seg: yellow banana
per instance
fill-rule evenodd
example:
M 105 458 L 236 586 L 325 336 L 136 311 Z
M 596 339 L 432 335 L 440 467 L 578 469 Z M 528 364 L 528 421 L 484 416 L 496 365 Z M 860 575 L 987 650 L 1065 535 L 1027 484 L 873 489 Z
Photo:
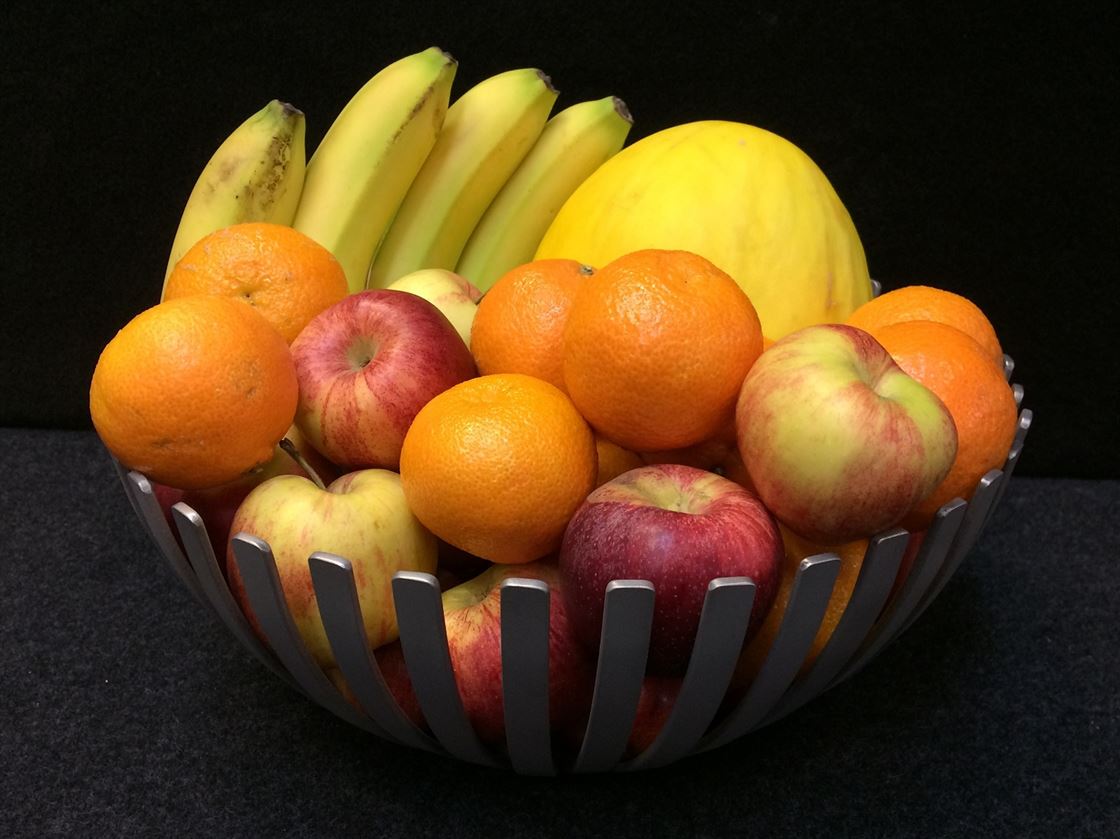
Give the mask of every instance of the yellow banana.
M 289 104 L 273 100 L 243 123 L 224 140 L 204 168 L 192 190 L 180 220 L 165 273 L 165 280 L 184 253 L 207 234 L 233 224 L 250 221 L 265 221 L 283 224 L 291 224 L 305 177 L 305 119 L 303 113 Z
M 408 192 L 375 257 L 367 282 L 369 288 L 383 288 L 401 276 L 423 268 L 453 269 L 466 242 L 484 211 L 538 138 L 558 93 L 544 74 L 537 69 L 518 69 L 495 75 L 474 86 L 451 105 L 436 144 Z
M 293 226 L 330 250 L 344 267 L 351 292 L 362 291 L 373 254 L 433 146 L 447 112 L 451 86 L 457 66 L 453 57 L 434 47 L 401 59 L 381 70 L 352 97 L 328 130 L 308 164 L 306 179 Z
M 484 292 L 508 270 L 531 260 L 540 241 L 555 215 L 572 192 L 601 165 L 621 149 L 632 125 L 632 118 L 624 103 L 615 96 L 571 105 L 549 120 L 536 143 L 488 208 L 466 244 L 455 270 Z

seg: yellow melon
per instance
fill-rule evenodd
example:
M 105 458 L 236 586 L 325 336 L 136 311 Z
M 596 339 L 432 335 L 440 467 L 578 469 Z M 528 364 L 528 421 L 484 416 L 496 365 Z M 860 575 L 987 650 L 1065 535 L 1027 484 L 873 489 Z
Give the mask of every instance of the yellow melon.
M 535 258 L 570 258 L 600 268 L 620 255 L 644 248 L 684 249 L 703 255 L 732 276 L 747 293 L 760 316 L 764 334 L 773 341 L 805 325 L 843 321 L 872 294 L 865 254 L 851 217 L 821 169 L 796 145 L 765 129 L 729 121 L 699 121 L 665 129 L 636 142 L 606 162 L 581 185 L 564 204 L 539 245 Z

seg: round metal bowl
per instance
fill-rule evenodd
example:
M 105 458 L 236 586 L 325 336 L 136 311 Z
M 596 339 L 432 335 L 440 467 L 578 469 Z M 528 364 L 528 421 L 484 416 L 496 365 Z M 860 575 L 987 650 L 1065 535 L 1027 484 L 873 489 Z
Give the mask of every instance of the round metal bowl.
M 729 711 L 725 699 L 743 643 L 754 595 L 754 583 L 743 577 L 713 579 L 708 587 L 694 647 L 676 703 L 655 740 L 638 756 L 624 756 L 645 670 L 655 590 L 647 580 L 614 580 L 608 586 L 590 718 L 574 758 L 559 760 L 551 742 L 548 707 L 548 585 L 538 580 L 508 578 L 501 589 L 502 682 L 507 750 L 500 753 L 483 745 L 465 716 L 452 673 L 442 613 L 440 587 L 432 575 L 402 571 L 393 578 L 393 594 L 405 662 L 428 730 L 421 730 L 404 715 L 387 688 L 365 636 L 350 564 L 344 557 L 317 552 L 308 558 L 319 607 L 336 661 L 360 709 L 345 698 L 310 656 L 291 621 L 268 544 L 248 534 L 234 536 L 233 547 L 250 603 L 268 643 L 261 643 L 232 597 L 198 513 L 181 502 L 171 508 L 183 549 L 179 547 L 146 477 L 117 466 L 127 496 L 163 557 L 191 592 L 267 667 L 298 691 L 346 721 L 389 741 L 523 774 L 542 775 L 650 768 L 722 745 L 785 716 L 860 670 L 925 611 L 975 544 L 1006 489 L 1031 424 L 1032 411 L 1022 408 L 1023 389 L 1012 385 L 1020 413 L 1017 432 L 1003 467 L 983 476 L 969 502 L 957 499 L 943 506 L 928 530 L 906 581 L 892 598 L 891 592 L 910 534 L 898 527 L 872 537 L 848 604 L 826 645 L 805 673 L 801 669 L 825 613 L 841 561 L 833 552 L 810 557 L 800 562 L 783 621 L 761 669 Z M 1005 371 L 1010 382 L 1013 360 L 1005 356 Z

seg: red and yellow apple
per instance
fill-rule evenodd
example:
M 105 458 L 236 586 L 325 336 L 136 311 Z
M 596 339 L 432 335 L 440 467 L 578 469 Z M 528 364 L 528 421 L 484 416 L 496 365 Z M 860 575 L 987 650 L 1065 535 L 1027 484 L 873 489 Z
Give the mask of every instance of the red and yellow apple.
M 956 454 L 956 429 L 949 411 L 932 392 L 903 372 L 887 352 L 869 333 L 846 325 L 824 324 L 805 328 L 787 336 L 762 353 L 744 380 L 736 408 L 738 447 L 750 481 L 761 499 L 779 520 L 802 537 L 821 544 L 837 544 L 876 533 L 897 523 L 911 508 L 934 489 L 946 475 Z
M 680 675 L 687 666 L 709 582 L 718 577 L 747 576 L 755 582 L 756 591 L 749 632 L 759 625 L 769 608 L 777 588 L 783 546 L 777 524 L 756 496 L 741 486 L 717 474 L 681 464 L 655 464 L 631 470 L 593 491 L 573 516 L 565 532 L 559 558 L 563 592 L 577 632 L 586 646 L 596 649 L 600 638 L 606 586 L 613 579 L 644 579 L 654 584 L 655 600 L 648 669 L 656 675 Z
M 548 692 L 550 724 L 555 732 L 566 732 L 584 724 L 590 705 L 594 679 L 594 663 L 579 643 L 572 629 L 562 593 L 562 585 L 555 564 L 540 560 L 520 565 L 493 565 L 478 576 L 442 593 L 442 603 L 450 659 L 458 690 L 467 717 L 483 743 L 502 744 L 505 735 L 501 642 L 501 583 L 513 576 L 541 580 L 550 586 Z M 401 648 L 398 642 L 375 651 L 385 680 L 398 703 L 413 721 L 420 722 L 419 708 L 404 665 Z
M 473 358 L 452 323 L 430 302 L 410 292 L 382 289 L 354 293 L 317 315 L 301 332 L 291 346 L 301 393 L 295 422 L 313 446 L 332 461 L 349 468 L 380 467 L 398 470 L 401 444 L 417 412 L 436 394 L 477 374 Z
M 266 541 L 271 548 L 288 608 L 306 647 L 320 665 L 333 666 L 333 655 L 320 615 L 308 564 L 310 554 L 319 550 L 340 555 L 352 563 L 357 594 L 369 643 L 374 647 L 393 641 L 398 634 L 391 584 L 394 573 L 405 570 L 433 573 L 436 567 L 437 549 L 435 537 L 421 525 L 406 505 L 398 473 L 381 469 L 368 469 L 345 474 L 324 489 L 302 476 L 277 476 L 259 485 L 246 497 L 235 514 L 230 530 L 232 534 L 247 533 Z M 259 636 L 260 629 L 247 598 L 244 583 L 230 547 L 227 559 L 231 591 Z

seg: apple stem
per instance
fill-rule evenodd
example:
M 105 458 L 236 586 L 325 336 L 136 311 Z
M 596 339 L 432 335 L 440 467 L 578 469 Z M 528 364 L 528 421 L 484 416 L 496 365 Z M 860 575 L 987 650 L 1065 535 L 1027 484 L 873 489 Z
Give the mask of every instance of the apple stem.
M 326 490 L 326 486 L 321 478 L 290 439 L 284 436 L 279 442 L 279 446 L 288 454 L 316 485 L 320 490 Z

